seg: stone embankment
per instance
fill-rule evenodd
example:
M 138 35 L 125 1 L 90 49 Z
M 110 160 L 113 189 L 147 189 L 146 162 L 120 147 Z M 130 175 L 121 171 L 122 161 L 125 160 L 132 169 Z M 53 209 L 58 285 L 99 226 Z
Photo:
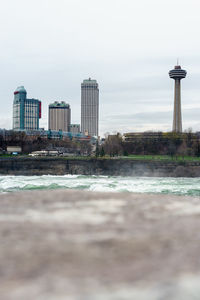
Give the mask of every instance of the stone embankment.
M 49 175 L 47 174 L 55 175 L 76 174 L 89 175 L 99 175 L 122 176 L 137 176 L 168 177 L 200 177 L 200 162 L 168 161 L 144 161 L 124 159 L 97 159 L 93 158 L 89 159 L 77 159 L 55 158 L 40 158 L 18 157 L 12 158 L 0 158 L 0 175 Z

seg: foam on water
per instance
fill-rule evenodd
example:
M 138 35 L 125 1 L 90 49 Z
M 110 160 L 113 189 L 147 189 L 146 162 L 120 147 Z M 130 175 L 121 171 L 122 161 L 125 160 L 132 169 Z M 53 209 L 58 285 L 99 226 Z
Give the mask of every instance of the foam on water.
M 0 176 L 0 193 L 28 190 L 49 189 L 71 189 L 95 191 L 114 192 L 126 192 L 147 193 L 151 193 L 174 194 L 181 195 L 200 196 L 200 178 L 172 178 L 138 177 L 125 177 L 103 176 L 66 175 L 60 176 L 44 175 L 42 176 Z

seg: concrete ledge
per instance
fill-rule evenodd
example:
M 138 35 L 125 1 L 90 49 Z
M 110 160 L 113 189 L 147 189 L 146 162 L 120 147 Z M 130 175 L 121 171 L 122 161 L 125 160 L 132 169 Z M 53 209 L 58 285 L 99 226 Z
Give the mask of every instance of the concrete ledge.
M 200 198 L 195 198 L 165 195 L 99 193 L 55 190 L 50 191 L 20 192 L 0 195 L 0 298 L 4 300 L 11 299 L 19 300 L 70 299 L 104 300 L 109 299 L 151 300 L 160 299 L 198 299 L 200 292 L 199 282 L 200 264 L 199 256 L 200 242 Z

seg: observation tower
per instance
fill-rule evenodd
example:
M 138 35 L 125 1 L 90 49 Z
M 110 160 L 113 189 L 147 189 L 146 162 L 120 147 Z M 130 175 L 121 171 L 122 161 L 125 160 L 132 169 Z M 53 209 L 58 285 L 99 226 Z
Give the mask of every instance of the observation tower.
M 181 66 L 177 64 L 174 68 L 174 69 L 169 71 L 169 77 L 175 80 L 174 93 L 174 103 L 173 122 L 173 127 L 172 131 L 181 133 L 182 131 L 182 124 L 181 105 L 181 79 L 185 78 L 187 73 L 185 70 L 181 69 Z

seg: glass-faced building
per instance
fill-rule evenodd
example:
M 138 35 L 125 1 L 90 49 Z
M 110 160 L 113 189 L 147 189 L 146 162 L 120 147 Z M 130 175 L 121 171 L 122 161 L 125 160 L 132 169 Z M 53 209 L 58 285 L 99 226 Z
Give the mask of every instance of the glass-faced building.
M 14 93 L 13 112 L 13 129 L 16 130 L 38 130 L 39 128 L 39 120 L 41 117 L 41 101 L 40 101 L 36 99 L 27 99 L 27 93 L 24 87 L 20 86 L 21 87 L 18 87 Z
M 81 131 L 83 134 L 87 134 L 91 136 L 98 136 L 99 130 L 99 90 L 97 81 L 90 78 L 82 81 L 84 82 L 81 85 Z
M 70 130 L 71 118 L 71 112 L 70 105 L 65 102 L 66 101 L 60 101 L 62 102 L 55 101 L 55 102 L 49 105 L 49 130 L 57 130 L 55 131 L 61 130 L 67 132 L 71 131 Z

